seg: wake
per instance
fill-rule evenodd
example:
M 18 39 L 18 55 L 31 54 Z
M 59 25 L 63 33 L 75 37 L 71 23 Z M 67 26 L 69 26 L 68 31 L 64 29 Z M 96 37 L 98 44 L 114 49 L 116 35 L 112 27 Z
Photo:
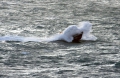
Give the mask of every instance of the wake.
M 61 40 L 68 42 L 72 42 L 73 38 L 73 35 L 80 34 L 82 31 L 83 33 L 81 40 L 87 40 L 96 41 L 97 39 L 97 37 L 92 34 L 92 24 L 89 22 L 81 22 L 77 25 L 71 25 L 66 28 L 62 33 L 59 33 L 49 37 L 28 37 L 18 36 L 14 36 L 8 35 L 0 37 L 0 41 L 14 41 L 27 42 L 31 41 L 36 42 L 45 42 L 43 41 L 47 42 Z
M 20 36 L 8 35 L 0 37 L 0 41 L 12 41 L 25 42 L 49 42 L 59 40 L 60 35 L 56 34 L 57 35 L 54 35 L 50 37 L 26 37 Z
M 14 36 L 10 35 L 8 36 L 7 34 L 6 36 L 0 37 L 0 41 L 15 41 L 26 42 L 31 41 L 40 42 L 40 40 L 43 40 L 37 37 L 28 37 L 18 36 Z

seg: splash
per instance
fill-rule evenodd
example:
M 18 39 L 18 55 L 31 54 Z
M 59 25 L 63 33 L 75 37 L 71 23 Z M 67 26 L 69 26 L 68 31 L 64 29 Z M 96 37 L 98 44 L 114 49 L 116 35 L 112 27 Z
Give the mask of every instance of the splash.
M 81 40 L 87 40 L 96 41 L 97 39 L 97 37 L 92 34 L 92 24 L 90 22 L 86 21 L 82 22 L 81 22 L 77 25 L 72 25 L 67 27 L 63 32 L 63 34 L 62 32 L 60 37 L 59 35 L 59 40 L 63 40 L 68 42 L 72 42 L 73 38 L 74 40 L 73 36 L 77 34 L 81 34 L 83 31 L 83 34 Z
M 92 33 L 92 24 L 89 22 L 81 22 L 77 25 L 73 25 L 69 26 L 61 33 L 59 33 L 49 37 L 41 37 L 43 38 L 37 37 L 30 37 L 16 36 L 7 36 L 9 35 L 1 37 L 0 36 L 0 41 L 14 41 L 27 42 L 31 41 L 36 42 L 41 42 L 45 41 L 49 42 L 52 41 L 63 40 L 67 42 L 72 42 L 73 38 L 73 35 L 78 34 L 80 34 L 82 31 L 83 33 L 81 40 L 91 40 L 96 41 L 97 40 L 97 36 L 96 38 Z
M 87 40 L 96 41 L 97 39 L 97 37 L 92 34 L 92 24 L 89 22 L 87 22 L 83 21 L 85 22 L 80 22 L 78 25 L 78 29 L 81 31 L 83 31 L 83 34 L 81 40 Z

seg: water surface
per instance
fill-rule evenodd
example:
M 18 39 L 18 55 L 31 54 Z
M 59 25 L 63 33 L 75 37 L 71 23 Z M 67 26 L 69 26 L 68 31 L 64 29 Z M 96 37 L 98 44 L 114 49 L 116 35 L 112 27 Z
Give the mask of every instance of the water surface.
M 48 37 L 54 34 L 58 33 L 62 31 L 69 25 L 78 24 L 78 22 L 85 21 L 90 21 L 93 25 L 93 34 L 98 37 L 98 40 L 93 42 L 94 41 L 82 41 L 79 43 L 69 43 L 61 41 L 49 42 L 26 42 L 6 41 L 1 41 L 0 44 L 0 71 L 1 69 L 0 76 L 2 78 L 57 78 L 120 78 L 120 34 L 119 36 L 120 30 L 119 32 L 120 26 L 120 8 L 120 1 L 118 0 L 102 0 L 104 1 L 98 0 L 62 0 L 26 0 L 28 1 L 22 0 L 1 0 L 0 3 L 0 36 L 13 35 L 27 37 Z

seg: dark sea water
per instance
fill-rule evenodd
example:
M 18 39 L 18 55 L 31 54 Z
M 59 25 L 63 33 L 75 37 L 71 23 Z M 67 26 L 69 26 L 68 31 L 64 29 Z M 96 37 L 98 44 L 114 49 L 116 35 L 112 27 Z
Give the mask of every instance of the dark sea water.
M 49 42 L 36 42 L 32 41 L 30 42 L 8 41 L 0 41 L 0 78 L 120 78 L 120 1 L 118 0 L 0 0 L 0 36 L 13 35 L 27 37 L 48 37 L 57 33 L 61 32 L 67 27 L 70 25 L 77 24 L 82 21 L 90 21 L 93 25 L 93 34 L 99 39 L 96 41 L 82 41 L 79 43 L 69 43 L 61 41 Z

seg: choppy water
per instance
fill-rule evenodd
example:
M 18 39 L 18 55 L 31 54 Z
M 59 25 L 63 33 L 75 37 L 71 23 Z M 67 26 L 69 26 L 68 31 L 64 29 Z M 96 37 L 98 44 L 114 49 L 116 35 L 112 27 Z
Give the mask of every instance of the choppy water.
M 90 21 L 93 25 L 93 34 L 98 37 L 98 40 L 93 42 L 91 41 L 83 41 L 80 43 L 69 43 L 60 41 L 50 42 L 27 42 L 5 41 L 1 41 L 0 44 L 0 77 L 3 78 L 120 78 L 120 34 L 119 36 L 120 30 L 120 1 L 118 0 L 0 0 L 0 36 L 2 37 L 8 35 L 13 35 L 27 37 L 49 37 L 49 36 L 62 31 L 69 25 L 77 24 L 78 22 L 83 21 Z

